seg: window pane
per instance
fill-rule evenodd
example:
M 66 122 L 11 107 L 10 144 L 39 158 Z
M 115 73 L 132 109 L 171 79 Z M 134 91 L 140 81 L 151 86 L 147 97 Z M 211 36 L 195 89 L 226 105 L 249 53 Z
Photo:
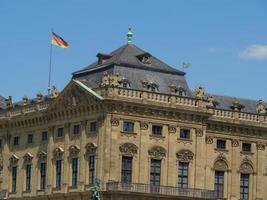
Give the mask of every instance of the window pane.
M 122 158 L 122 162 L 121 177 L 121 182 L 124 183 L 131 183 L 132 181 L 132 157 L 123 156 Z
M 150 178 L 150 184 L 153 185 L 160 185 L 161 168 L 161 160 L 151 159 L 151 163 Z

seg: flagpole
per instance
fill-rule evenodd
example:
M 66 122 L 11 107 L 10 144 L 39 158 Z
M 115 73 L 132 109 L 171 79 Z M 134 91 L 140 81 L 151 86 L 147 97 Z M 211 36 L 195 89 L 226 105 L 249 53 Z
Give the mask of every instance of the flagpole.
M 49 71 L 48 86 L 48 96 L 50 94 L 51 86 L 51 76 L 52 62 L 52 50 L 53 48 L 51 40 L 50 43 L 50 54 L 49 67 Z M 51 29 L 51 35 L 53 33 L 53 29 Z

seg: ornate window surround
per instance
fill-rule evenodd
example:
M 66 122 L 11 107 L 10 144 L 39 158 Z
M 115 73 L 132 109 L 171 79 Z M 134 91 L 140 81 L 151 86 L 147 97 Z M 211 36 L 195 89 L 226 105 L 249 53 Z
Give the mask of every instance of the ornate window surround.
M 125 156 L 133 157 L 137 155 L 138 149 L 138 148 L 135 144 L 131 143 L 124 143 L 120 145 L 119 149 L 122 155 Z
M 160 146 L 154 146 L 148 150 L 148 155 L 149 153 L 150 158 L 155 159 L 161 160 L 165 158 L 167 153 L 165 149 L 166 148 L 164 148 Z

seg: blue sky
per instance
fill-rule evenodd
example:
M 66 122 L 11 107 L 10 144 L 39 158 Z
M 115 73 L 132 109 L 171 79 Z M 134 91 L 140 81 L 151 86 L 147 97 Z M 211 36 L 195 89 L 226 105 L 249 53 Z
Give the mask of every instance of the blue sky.
M 106 53 L 126 43 L 126 35 L 127 29 L 130 25 L 134 31 L 133 43 L 178 69 L 182 69 L 182 62 L 188 62 L 192 65 L 186 70 L 186 77 L 190 87 L 194 88 L 200 84 L 205 87 L 207 92 L 212 93 L 246 98 L 267 100 L 267 86 L 266 82 L 267 66 L 267 1 L 261 0 L 226 0 L 222 1 L 206 0 L 133 0 L 89 0 L 42 0 L 38 1 L 32 0 L 23 1 L 19 0 L 0 0 L 0 67 L 1 71 L 0 94 L 6 97 L 10 95 L 16 100 L 20 100 L 23 95 L 33 97 L 40 91 L 45 93 L 47 88 L 48 80 L 49 52 L 51 32 L 51 27 L 70 44 L 68 49 L 53 48 L 53 58 L 52 83 L 62 90 L 71 78 L 71 73 L 93 62 L 97 53 L 102 52 Z

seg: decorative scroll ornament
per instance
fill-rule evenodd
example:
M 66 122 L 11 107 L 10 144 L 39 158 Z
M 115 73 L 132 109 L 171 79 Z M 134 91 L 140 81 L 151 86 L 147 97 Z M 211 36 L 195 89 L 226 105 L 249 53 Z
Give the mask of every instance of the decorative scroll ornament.
M 253 163 L 247 158 L 245 158 L 242 162 L 240 166 L 239 172 L 242 173 L 246 173 L 250 174 L 254 173 L 253 167 Z
M 9 160 L 11 165 L 13 165 L 17 164 L 17 163 L 19 159 L 16 155 L 13 154 L 10 158 Z
M 119 126 L 119 119 L 115 118 L 112 118 L 111 121 L 111 125 L 114 126 Z
M 203 130 L 201 129 L 195 129 L 196 135 L 196 136 L 201 137 L 203 136 Z
M 157 146 L 155 146 L 151 148 L 148 152 L 151 157 L 155 159 L 161 159 L 165 157 L 166 157 L 166 151 L 163 147 Z
M 121 153 L 126 155 L 133 156 L 136 154 L 137 154 L 138 147 L 134 144 L 130 143 L 125 143 L 121 145 L 120 145 L 119 149 Z
M 265 147 L 266 145 L 262 143 L 258 143 L 257 145 L 257 149 L 260 150 L 265 150 Z
M 25 163 L 30 163 L 32 161 L 33 157 L 33 155 L 28 152 L 29 153 L 26 153 L 23 157 Z
M 265 105 L 263 101 L 261 100 L 259 100 L 256 106 L 256 112 L 259 114 L 265 114 L 266 112 Z
M 193 160 L 194 154 L 189 150 L 181 150 L 177 152 L 176 155 L 178 160 L 182 162 L 189 162 Z
M 94 143 L 88 143 L 85 148 L 86 150 L 86 154 L 88 155 L 92 155 L 96 154 L 97 145 Z
M 176 133 L 176 127 L 172 126 L 170 126 L 169 125 L 168 130 L 170 134 L 172 133 Z
M 73 157 L 78 156 L 78 155 L 80 151 L 80 147 L 79 147 L 76 145 L 71 145 L 69 148 L 69 153 L 71 157 Z
M 37 154 L 39 161 L 45 161 L 47 158 L 47 152 L 43 151 L 41 151 Z
M 206 136 L 206 143 L 208 144 L 212 144 L 213 142 L 213 137 L 211 136 Z
M 147 130 L 148 128 L 148 124 L 145 122 L 141 122 L 140 125 L 140 129 L 143 130 Z
M 232 147 L 238 147 L 239 145 L 239 140 L 234 139 L 230 142 L 232 142 Z
M 213 169 L 216 170 L 222 171 L 226 171 L 228 170 L 228 166 L 227 161 L 224 155 L 222 154 L 220 154 L 217 158 L 214 163 Z
M 64 152 L 64 150 L 60 147 L 58 147 L 54 149 L 53 153 L 55 158 L 61 158 L 63 156 Z

